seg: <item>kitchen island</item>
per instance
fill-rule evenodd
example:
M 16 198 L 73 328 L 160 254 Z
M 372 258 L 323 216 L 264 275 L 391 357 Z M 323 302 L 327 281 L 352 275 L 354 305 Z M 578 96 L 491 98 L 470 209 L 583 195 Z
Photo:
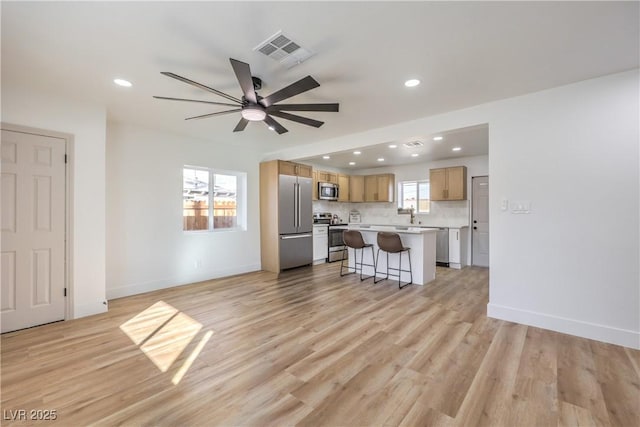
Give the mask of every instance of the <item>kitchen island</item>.
M 340 228 L 357 230 L 361 232 L 365 243 L 370 243 L 374 245 L 374 259 L 378 251 L 377 240 L 377 233 L 381 231 L 398 233 L 405 247 L 412 248 L 409 252 L 413 274 L 413 284 L 424 285 L 435 279 L 436 263 L 436 228 L 429 228 L 406 226 L 351 224 Z M 381 251 L 378 260 L 378 277 L 384 277 L 386 270 L 387 254 Z M 389 254 L 389 267 L 398 268 L 398 254 Z M 349 248 L 349 271 L 354 271 L 354 251 Z M 373 267 L 363 266 L 363 275 L 374 275 Z M 402 268 L 408 270 L 407 254 L 402 253 Z M 364 249 L 364 263 L 370 263 L 370 249 Z M 401 272 L 401 279 L 403 283 L 410 280 L 409 272 Z M 358 251 L 358 261 L 360 261 L 360 251 Z M 397 274 L 397 271 L 389 270 L 393 274 Z M 395 280 L 391 276 L 389 280 Z

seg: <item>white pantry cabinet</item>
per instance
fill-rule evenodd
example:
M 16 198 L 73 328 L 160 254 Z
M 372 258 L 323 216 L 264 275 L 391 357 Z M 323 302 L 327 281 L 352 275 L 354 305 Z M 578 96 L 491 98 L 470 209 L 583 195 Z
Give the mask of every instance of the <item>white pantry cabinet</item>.
M 313 258 L 314 264 L 317 264 L 325 262 L 328 255 L 328 225 L 313 225 Z
M 468 227 L 463 227 L 461 228 L 449 228 L 449 267 L 451 268 L 460 269 L 467 265 L 467 254 L 468 232 Z

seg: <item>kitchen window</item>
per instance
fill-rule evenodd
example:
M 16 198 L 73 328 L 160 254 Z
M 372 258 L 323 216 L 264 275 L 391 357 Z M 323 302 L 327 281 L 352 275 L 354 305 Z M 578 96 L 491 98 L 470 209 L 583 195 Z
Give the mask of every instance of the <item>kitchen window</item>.
M 246 230 L 246 173 L 190 166 L 184 166 L 183 171 L 183 231 L 191 231 Z
M 398 208 L 407 209 L 414 208 L 416 213 L 429 213 L 430 208 L 429 191 L 429 181 L 401 181 L 398 185 Z

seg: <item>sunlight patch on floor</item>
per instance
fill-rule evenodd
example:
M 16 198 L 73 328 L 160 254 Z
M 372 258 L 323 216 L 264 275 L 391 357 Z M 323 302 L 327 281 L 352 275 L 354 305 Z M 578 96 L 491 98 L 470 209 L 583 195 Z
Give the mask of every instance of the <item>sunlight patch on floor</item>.
M 166 372 L 194 338 L 201 330 L 203 325 L 189 316 L 163 301 L 159 301 L 121 325 L 120 328 L 156 366 L 162 372 Z M 172 379 L 173 384 L 178 384 L 202 350 L 214 332 L 208 331 L 184 362 Z
M 172 384 L 176 385 L 181 381 L 184 375 L 189 369 L 204 347 L 211 337 L 214 332 L 210 330 L 203 336 L 201 340 L 180 368 L 176 373 L 172 379 Z

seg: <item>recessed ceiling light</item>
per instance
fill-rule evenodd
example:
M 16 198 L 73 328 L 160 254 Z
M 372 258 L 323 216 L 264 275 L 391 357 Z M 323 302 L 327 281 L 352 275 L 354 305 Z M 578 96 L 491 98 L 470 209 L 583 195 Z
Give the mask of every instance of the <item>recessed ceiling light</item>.
M 408 80 L 404 83 L 406 87 L 414 87 L 419 85 L 420 84 L 420 80 L 416 79 L 411 79 L 409 80 Z
M 420 155 L 418 153 L 415 153 L 411 154 L 411 157 L 417 157 Z
M 397 145 L 395 144 L 390 144 L 388 147 L 392 149 L 397 148 Z
M 114 83 L 120 86 L 127 87 L 131 87 L 132 85 L 132 83 L 126 80 L 122 79 L 113 79 Z
M 359 151 L 354 151 L 353 154 L 355 155 L 359 155 L 362 153 Z
M 461 151 L 461 147 L 454 147 L 453 146 L 452 151 Z
M 326 159 L 330 159 L 330 156 L 329 155 L 325 155 L 321 158 Z
M 441 136 L 437 136 L 432 139 L 435 141 L 439 141 L 443 140 L 443 137 Z
M 356 163 L 352 161 L 348 163 L 350 164 L 349 165 L 353 166 L 353 165 L 357 164 Z
M 384 158 L 378 158 L 377 161 L 379 162 L 383 162 L 384 160 Z
M 272 131 L 276 130 L 275 129 L 273 126 L 268 126 L 268 129 Z

